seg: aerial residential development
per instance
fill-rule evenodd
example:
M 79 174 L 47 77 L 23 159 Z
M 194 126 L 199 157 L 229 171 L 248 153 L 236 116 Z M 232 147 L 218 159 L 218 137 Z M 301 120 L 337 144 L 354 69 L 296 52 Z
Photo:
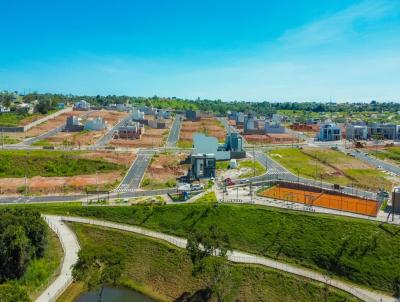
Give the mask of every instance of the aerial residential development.
M 0 51 L 0 302 L 398 302 L 400 298 L 400 2 L 385 0 L 303 1 L 178 1 L 92 1 L 1 1 L 0 31 L 2 40 Z

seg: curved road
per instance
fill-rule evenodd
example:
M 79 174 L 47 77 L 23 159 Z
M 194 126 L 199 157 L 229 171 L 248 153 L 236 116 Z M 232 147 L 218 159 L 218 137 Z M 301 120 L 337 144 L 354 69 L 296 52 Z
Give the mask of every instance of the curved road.
M 396 302 L 395 298 L 386 295 L 335 279 L 333 279 L 321 273 L 302 268 L 296 266 L 271 259 L 238 251 L 233 251 L 228 254 L 228 259 L 233 262 L 258 264 L 304 277 L 320 282 L 324 283 L 349 293 L 364 301 L 371 302 Z M 149 230 L 141 227 L 121 224 L 105 221 L 74 217 L 67 217 L 46 215 L 45 218 L 52 222 L 68 221 L 101 226 L 135 233 L 162 240 L 181 248 L 186 248 L 187 240 L 179 237 L 169 235 L 162 233 Z M 60 232 L 60 237 L 67 236 L 64 232 Z M 75 255 L 75 251 L 71 251 L 73 257 Z M 68 249 L 66 253 L 70 252 Z

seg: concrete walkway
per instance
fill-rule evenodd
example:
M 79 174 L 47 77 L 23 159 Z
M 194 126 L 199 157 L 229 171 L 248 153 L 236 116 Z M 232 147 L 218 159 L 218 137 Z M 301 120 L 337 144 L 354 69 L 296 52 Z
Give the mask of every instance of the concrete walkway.
M 371 302 L 394 302 L 399 301 L 392 297 L 348 283 L 335 279 L 333 279 L 326 275 L 317 272 L 263 257 L 238 251 L 233 251 L 228 255 L 228 259 L 233 262 L 258 264 L 311 279 L 316 281 L 325 283 L 329 285 L 349 293 L 364 301 Z M 162 240 L 181 248 L 186 248 L 187 241 L 186 239 L 149 230 L 140 227 L 98 220 L 75 217 L 45 216 L 56 221 L 66 221 L 82 223 L 96 225 L 135 233 Z
M 35 301 L 38 302 L 43 302 L 56 301 L 57 299 L 72 282 L 73 281 L 72 274 L 72 266 L 77 262 L 78 258 L 78 254 L 80 247 L 77 239 L 73 231 L 68 228 L 61 219 L 57 216 L 43 215 L 43 217 L 52 230 L 57 234 L 61 243 L 63 250 L 64 254 L 63 261 L 60 273 L 57 277 L 43 292 Z

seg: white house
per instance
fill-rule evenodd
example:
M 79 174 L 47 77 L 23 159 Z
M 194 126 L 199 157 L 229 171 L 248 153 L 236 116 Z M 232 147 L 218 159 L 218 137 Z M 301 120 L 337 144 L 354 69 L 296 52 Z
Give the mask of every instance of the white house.
M 101 117 L 97 117 L 93 119 L 88 119 L 84 125 L 84 130 L 87 130 L 98 131 L 106 129 L 106 122 Z

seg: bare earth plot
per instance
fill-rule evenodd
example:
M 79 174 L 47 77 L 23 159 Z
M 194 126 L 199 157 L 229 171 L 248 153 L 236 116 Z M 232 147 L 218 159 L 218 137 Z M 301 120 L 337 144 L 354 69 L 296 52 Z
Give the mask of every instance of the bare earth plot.
M 86 112 L 80 111 L 72 111 L 70 112 L 64 113 L 37 126 L 32 128 L 25 132 L 9 133 L 6 134 L 9 136 L 15 138 L 28 138 L 33 137 L 49 132 L 49 131 L 66 123 L 66 120 L 68 116 L 78 116 L 78 117 L 84 114 Z
M 94 160 L 101 160 L 105 162 L 121 165 L 120 167 L 126 167 L 123 169 L 119 168 L 115 170 L 104 172 L 86 174 L 61 177 L 44 177 L 40 176 L 28 177 L 26 181 L 24 177 L 10 177 L 0 178 L 0 194 L 8 195 L 11 194 L 20 194 L 25 192 L 25 186 L 27 186 L 30 194 L 41 194 L 72 193 L 82 192 L 89 188 L 89 189 L 94 190 L 98 188 L 101 190 L 110 190 L 118 185 L 118 184 L 123 177 L 127 169 L 135 158 L 135 154 L 131 153 L 131 152 L 119 153 L 107 151 L 96 151 L 92 152 L 80 152 L 78 158 Z
M 185 120 L 182 123 L 179 140 L 178 142 L 178 146 L 183 147 L 191 147 L 192 145 L 193 134 L 197 132 L 204 133 L 209 136 L 213 136 L 217 138 L 221 142 L 225 140 L 226 134 L 226 130 L 224 126 L 220 122 L 220 121 L 215 118 L 200 118 L 202 120 L 193 122 Z
M 173 154 L 165 153 L 157 154 L 153 156 L 151 163 L 144 176 L 143 180 L 141 184 L 141 188 L 146 189 L 156 189 L 172 187 L 176 187 L 176 178 L 185 175 L 187 172 L 187 165 L 180 165 L 180 162 L 185 159 L 188 155 L 185 153 Z
M 140 139 L 131 140 L 127 139 L 113 139 L 109 142 L 111 146 L 119 147 L 136 148 L 141 148 L 162 147 L 165 143 L 167 139 L 170 129 L 172 125 L 172 120 L 166 120 L 166 129 L 153 129 L 145 125 L 145 132 Z M 146 116 L 146 119 L 153 119 L 153 117 Z
M 81 146 L 92 145 L 99 139 L 106 134 L 108 130 L 107 129 L 99 131 L 93 131 L 71 132 L 61 132 L 57 134 L 42 141 L 42 144 L 46 145 L 58 146 L 62 145 L 73 146 Z M 107 127 L 111 127 L 117 123 L 121 119 L 127 116 L 128 113 L 124 112 L 108 111 L 103 110 L 99 111 L 94 111 L 89 114 L 88 118 L 102 117 L 107 123 Z

